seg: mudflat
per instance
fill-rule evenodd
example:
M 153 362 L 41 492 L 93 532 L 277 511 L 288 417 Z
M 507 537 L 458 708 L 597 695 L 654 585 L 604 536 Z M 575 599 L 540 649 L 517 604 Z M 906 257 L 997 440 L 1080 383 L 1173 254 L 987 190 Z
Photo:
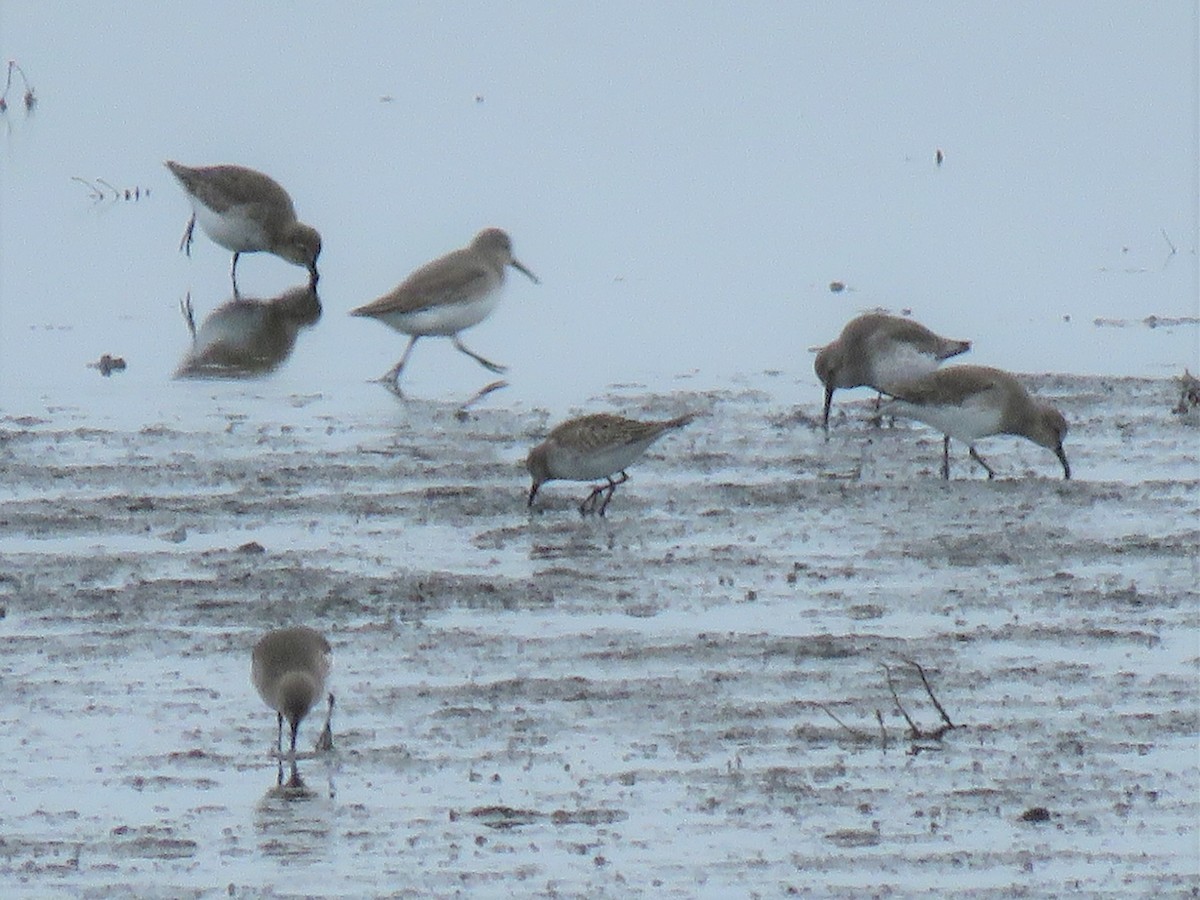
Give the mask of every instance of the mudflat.
M 872 426 L 866 393 L 839 395 L 828 441 L 820 430 L 818 398 L 799 406 L 795 387 L 765 376 L 718 391 L 649 393 L 626 387 L 579 409 L 647 418 L 700 414 L 633 465 L 602 520 L 576 512 L 587 485 L 552 481 L 529 513 L 524 455 L 555 424 L 545 411 L 491 404 L 458 416 L 453 406 L 380 397 L 381 415 L 347 418 L 322 394 L 277 401 L 229 395 L 201 420 L 121 429 L 71 407 L 0 419 L 0 642 L 2 653 L 0 885 L 34 895 L 242 896 L 315 895 L 610 897 L 1126 894 L 1194 895 L 1200 885 L 1197 681 L 1200 673 L 1200 432 L 1170 412 L 1179 392 L 1173 381 L 1056 375 L 1028 380 L 1068 416 L 1069 483 L 1052 453 L 1018 438 L 986 438 L 979 449 L 1001 477 L 991 483 L 956 444 L 951 482 L 940 480 L 941 435 L 915 424 Z M 304 793 L 276 788 L 275 720 L 250 685 L 250 648 L 264 631 L 287 624 L 313 625 L 333 644 L 334 751 L 312 752 L 317 727 L 302 729 Z

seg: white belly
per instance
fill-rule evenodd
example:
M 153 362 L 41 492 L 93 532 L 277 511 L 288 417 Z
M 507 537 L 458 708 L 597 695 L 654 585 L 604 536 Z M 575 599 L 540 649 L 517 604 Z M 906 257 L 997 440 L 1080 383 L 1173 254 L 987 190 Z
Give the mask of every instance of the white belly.
M 888 411 L 920 421 L 959 441 L 970 444 L 983 437 L 1000 433 L 1001 411 L 993 406 L 976 404 L 952 405 L 914 405 L 900 400 L 893 404 L 889 404 Z
M 193 200 L 193 206 L 197 221 L 205 233 L 213 242 L 233 252 L 249 252 L 265 250 L 270 246 L 270 241 L 260 224 L 244 215 L 245 207 L 234 206 L 222 214 L 216 213 L 199 201 Z
M 898 384 L 928 375 L 938 368 L 940 361 L 931 354 L 920 352 L 910 344 L 901 342 L 893 342 L 888 345 L 886 349 L 878 353 L 872 361 L 872 383 L 877 386 L 884 386 Z
M 377 317 L 393 328 L 408 335 L 433 336 L 451 336 L 482 321 L 494 310 L 500 298 L 500 290 L 494 290 L 479 298 L 445 304 L 408 313 L 387 313 Z
M 622 471 L 638 459 L 653 440 L 653 438 L 641 442 L 585 452 L 577 452 L 560 446 L 552 449 L 549 455 L 548 462 L 553 478 L 580 481 L 604 478 Z

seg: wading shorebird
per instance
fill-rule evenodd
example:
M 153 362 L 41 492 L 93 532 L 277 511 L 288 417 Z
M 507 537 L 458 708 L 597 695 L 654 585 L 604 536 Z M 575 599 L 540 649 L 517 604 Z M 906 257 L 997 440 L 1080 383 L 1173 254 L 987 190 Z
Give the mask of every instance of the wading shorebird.
M 296 746 L 299 725 L 324 693 L 326 681 L 332 666 L 332 654 L 329 642 L 319 632 L 307 627 L 299 626 L 272 631 L 261 638 L 253 648 L 251 676 L 253 683 L 265 703 L 277 713 L 277 753 L 279 760 L 279 780 L 282 784 L 282 736 L 284 719 L 288 721 L 290 728 L 291 786 L 301 786 L 296 764 Z M 334 703 L 334 696 L 329 693 L 327 719 L 318 743 L 319 749 L 332 749 L 331 719 Z
M 1024 437 L 1055 452 L 1062 466 L 1065 479 L 1070 479 L 1072 473 L 1062 444 L 1069 425 L 1059 410 L 1049 403 L 1031 396 L 1012 374 L 989 367 L 961 365 L 946 368 L 900 385 L 893 385 L 887 392 L 895 399 L 885 406 L 886 412 L 918 420 L 942 432 L 944 436 L 942 474 L 947 481 L 950 477 L 949 446 L 952 437 L 968 445 L 970 456 L 985 469 L 990 480 L 996 473 L 976 451 L 974 444 L 979 438 L 1003 434 Z
M 321 250 L 321 238 L 315 229 L 298 221 L 292 201 L 288 193 L 270 177 L 256 170 L 234 165 L 222 165 L 193 168 L 168 160 L 165 164 L 180 182 L 192 203 L 193 211 L 180 245 L 189 255 L 195 225 L 199 222 L 204 232 L 218 245 L 233 252 L 231 275 L 235 293 L 237 289 L 236 274 L 237 264 L 241 253 L 266 251 L 308 269 L 311 287 L 318 281 L 316 262 Z
M 970 350 L 970 341 L 943 338 L 914 320 L 878 313 L 867 313 L 852 320 L 844 327 L 839 337 L 818 351 L 813 367 L 825 390 L 822 424 L 827 433 L 832 399 L 835 389 L 868 386 L 884 394 L 888 384 L 908 381 L 936 370 L 941 361 Z
M 468 349 L 459 339 L 459 332 L 479 323 L 493 311 L 499 300 L 507 266 L 511 266 L 529 277 L 535 284 L 540 283 L 536 275 L 514 258 L 511 240 L 505 231 L 497 228 L 489 228 L 479 232 L 468 246 L 451 252 L 418 268 L 391 292 L 370 303 L 351 311 L 350 315 L 376 319 L 411 338 L 399 362 L 378 380 L 399 395 L 401 374 L 417 340 L 424 336 L 451 337 L 454 347 L 494 373 L 504 373 L 505 367 L 492 362 Z
M 686 414 L 666 421 L 640 421 L 609 414 L 593 414 L 570 420 L 555 427 L 544 441 L 529 452 L 527 459 L 527 467 L 533 479 L 527 505 L 531 508 L 542 484 L 554 479 L 584 481 L 604 478 L 606 483 L 594 487 L 579 508 L 581 516 L 594 512 L 603 516 L 617 486 L 629 480 L 625 469 L 640 457 L 651 444 L 667 432 L 683 427 L 693 420 L 695 414 Z

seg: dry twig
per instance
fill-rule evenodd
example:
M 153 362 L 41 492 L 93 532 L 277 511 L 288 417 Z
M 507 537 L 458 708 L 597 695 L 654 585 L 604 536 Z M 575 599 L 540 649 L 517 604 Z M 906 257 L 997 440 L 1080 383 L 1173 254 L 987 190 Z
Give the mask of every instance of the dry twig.
M 888 687 L 892 695 L 895 705 L 909 726 L 909 735 L 914 739 L 920 739 L 923 735 L 920 728 L 909 715 L 901 703 L 896 690 L 889 665 L 883 664 Z
M 904 661 L 916 668 L 927 693 L 932 703 L 940 715 L 943 721 L 948 728 L 954 728 L 955 726 L 936 696 L 927 678 L 924 668 L 917 661 L 910 659 L 905 659 Z
M 932 703 L 941 717 L 943 724 L 931 731 L 924 731 L 909 715 L 901 703 L 893 681 L 890 668 L 884 663 L 883 667 L 886 675 L 888 686 L 896 706 L 909 726 L 909 737 L 913 740 L 940 740 L 946 732 L 956 727 L 935 694 L 930 684 L 923 667 L 915 661 L 910 659 L 902 660 L 915 668 Z
M 866 738 L 865 734 L 847 725 L 824 703 L 818 703 L 818 706 L 840 726 L 853 737 L 858 740 L 862 740 Z

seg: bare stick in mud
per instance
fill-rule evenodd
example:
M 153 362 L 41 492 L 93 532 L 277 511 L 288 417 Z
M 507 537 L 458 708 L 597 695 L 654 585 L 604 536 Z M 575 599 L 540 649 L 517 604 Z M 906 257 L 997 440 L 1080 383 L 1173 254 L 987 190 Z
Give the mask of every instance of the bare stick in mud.
M 933 705 L 940 715 L 947 728 L 942 731 L 956 727 L 939 701 L 934 692 L 929 682 L 924 669 L 919 663 L 911 659 L 903 660 L 916 669 L 920 677 L 924 687 Z
M 888 687 L 892 695 L 896 707 L 906 721 L 909 727 L 910 738 L 919 739 L 925 736 L 919 727 L 909 715 L 900 702 L 892 677 L 890 667 L 885 664 L 883 664 Z
M 867 736 L 863 733 L 847 725 L 824 703 L 818 703 L 818 706 L 831 718 L 848 733 L 857 740 L 865 740 Z
M 888 749 L 888 737 L 881 710 L 877 708 L 875 712 L 876 719 L 879 725 L 881 740 L 881 749 L 885 751 Z
M 79 176 L 71 176 L 71 180 L 76 181 L 84 185 L 88 189 L 90 198 L 94 201 L 98 201 L 104 198 L 103 192 L 98 189 L 90 182 Z

